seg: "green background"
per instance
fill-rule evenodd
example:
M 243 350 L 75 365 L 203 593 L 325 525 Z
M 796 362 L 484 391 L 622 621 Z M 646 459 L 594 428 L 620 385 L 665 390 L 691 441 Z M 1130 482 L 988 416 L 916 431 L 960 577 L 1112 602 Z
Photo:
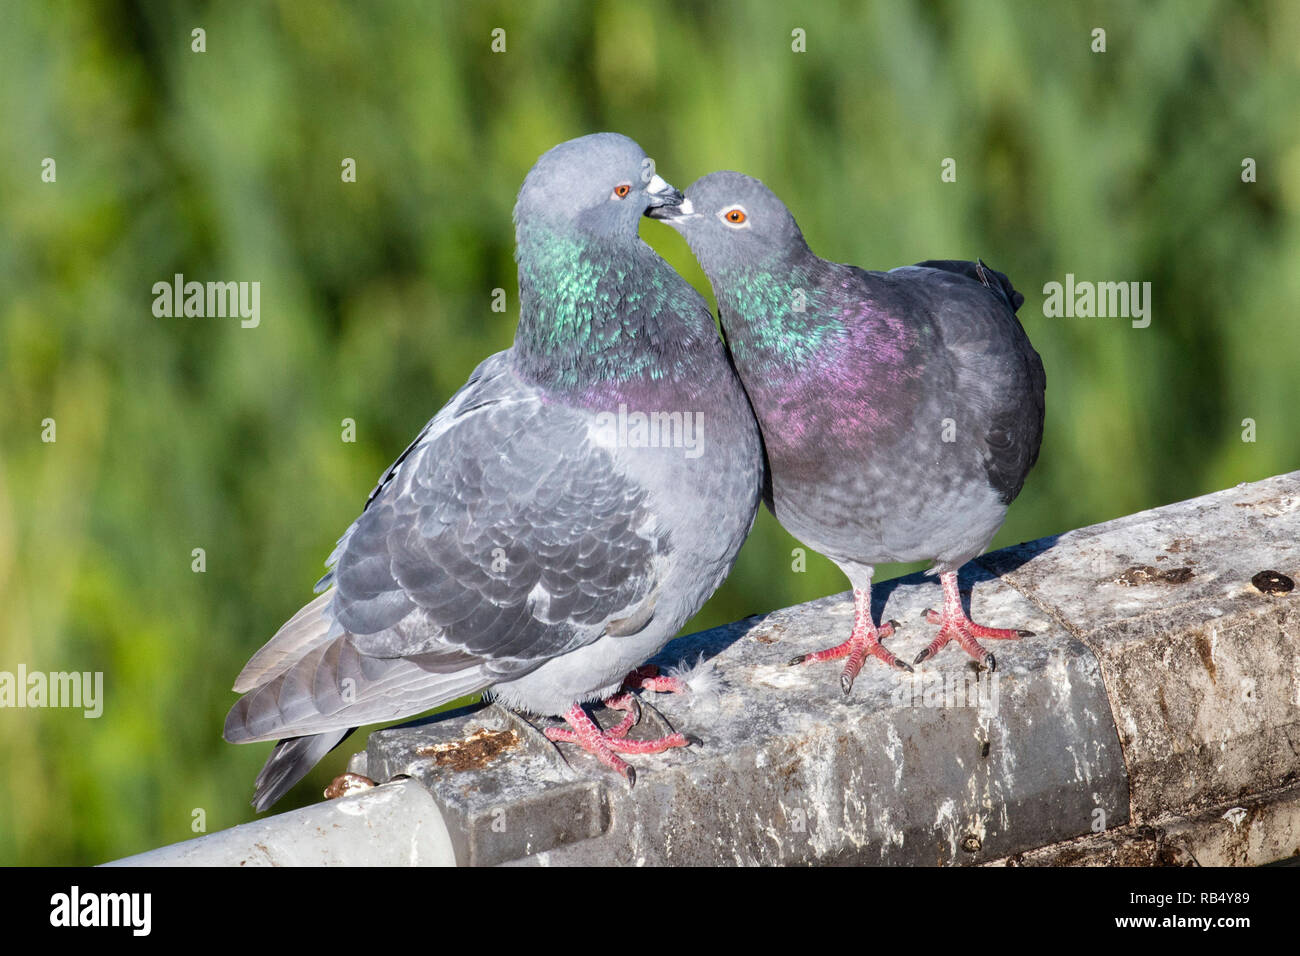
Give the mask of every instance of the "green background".
M 564 139 L 607 128 L 637 139 L 677 187 L 720 167 L 756 174 L 785 199 L 820 255 L 876 269 L 941 257 L 985 258 L 1027 296 L 1020 316 L 1048 371 L 1048 420 L 1042 457 L 994 546 L 1038 537 L 1300 467 L 1296 374 L 1300 345 L 1299 4 L 1278 2 L 820 4 L 797 14 L 776 3 L 274 3 L 157 5 L 36 0 L 3 6 L 0 35 L 0 669 L 104 671 L 106 712 L 96 721 L 69 710 L 0 710 L 0 863 L 93 863 L 190 837 L 196 808 L 211 831 L 251 819 L 251 783 L 270 745 L 227 746 L 219 734 L 239 667 L 308 597 L 325 558 L 381 472 L 486 354 L 510 346 L 517 316 L 510 213 L 521 179 L 539 154 Z M 764 511 L 734 573 L 693 624 L 698 628 L 844 589 L 830 562 L 810 554 L 806 574 L 791 571 L 793 542 Z M 155 319 L 151 286 L 179 272 L 190 278 L 261 282 L 261 327 L 242 330 L 236 318 Z M 1115 318 L 1044 318 L 1042 285 L 1069 274 L 1091 281 L 1151 281 L 1154 319 L 1146 330 Z M 706 295 L 709 288 L 679 236 L 648 221 L 641 234 Z M 358 734 L 276 809 L 312 802 L 364 737 Z M 1258 161 L 1258 183 L 1241 182 L 1242 158 Z M 358 182 L 341 183 L 342 158 L 356 159 Z M 508 314 L 490 311 L 495 287 L 507 290 Z M 192 28 L 205 28 L 207 53 L 190 51 Z M 57 443 L 41 442 L 42 419 L 57 420 Z M 191 572 L 191 549 L 206 549 L 207 572 Z M 1107 52 L 1091 52 L 1093 27 L 1106 28 Z M 43 158 L 57 160 L 57 182 L 41 182 Z M 943 158 L 956 159 L 957 182 L 940 181 Z M 356 443 L 340 441 L 342 419 L 356 420 Z M 806 53 L 791 52 L 793 28 L 806 30 Z M 490 52 L 495 27 L 506 30 L 506 53 Z M 1257 441 L 1242 441 L 1244 418 L 1256 421 Z

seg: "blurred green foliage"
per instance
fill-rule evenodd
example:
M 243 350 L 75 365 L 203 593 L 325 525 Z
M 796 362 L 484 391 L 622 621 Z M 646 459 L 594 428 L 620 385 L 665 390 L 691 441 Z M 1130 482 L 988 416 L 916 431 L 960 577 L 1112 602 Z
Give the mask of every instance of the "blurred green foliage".
M 374 3 L 141 4 L 35 0 L 4 5 L 0 45 L 0 669 L 104 671 L 107 701 L 98 721 L 68 710 L 0 710 L 0 863 L 96 862 L 191 837 L 195 809 L 211 831 L 251 819 L 250 784 L 270 745 L 231 747 L 219 737 L 233 678 L 248 657 L 308 598 L 324 559 L 383 469 L 484 356 L 511 344 L 516 313 L 511 207 L 522 177 L 540 152 L 569 137 L 609 128 L 637 138 L 679 188 L 718 167 L 757 174 L 787 201 L 820 255 L 877 269 L 939 257 L 986 258 L 1027 295 L 1020 315 L 1048 370 L 1048 424 L 1042 458 L 995 545 L 1033 538 L 1300 467 L 1296 374 L 1300 345 L 1299 7 L 1288 0 L 1049 6 L 1033 2 L 822 4 L 794 13 L 781 3 Z M 806 574 L 791 572 L 793 542 L 764 511 L 732 577 L 694 623 L 698 628 L 844 589 L 835 567 L 811 554 Z M 261 327 L 242 330 L 237 319 L 155 319 L 151 286 L 179 272 L 190 278 L 261 282 Z M 1143 330 L 1122 319 L 1043 318 L 1043 285 L 1069 273 L 1080 279 L 1153 282 L 1153 323 Z M 679 237 L 647 221 L 642 234 L 705 294 L 709 288 Z M 312 801 L 364 737 L 358 734 L 277 809 Z M 508 290 L 510 314 L 490 311 L 495 287 Z M 1241 182 L 1242 158 L 1258 161 L 1258 183 Z M 357 183 L 340 182 L 343 157 L 356 159 Z M 1093 27 L 1107 29 L 1107 52 L 1091 52 Z M 57 443 L 40 441 L 44 418 L 57 420 Z M 342 419 L 356 419 L 357 442 L 340 441 Z M 206 549 L 206 573 L 191 572 L 192 548 Z M 43 158 L 57 160 L 57 182 L 41 182 Z M 957 182 L 940 181 L 943 158 L 956 159 Z M 206 53 L 191 52 L 193 28 L 206 29 Z M 791 52 L 793 28 L 806 30 L 806 53 Z M 506 53 L 490 52 L 495 27 L 506 30 Z M 1241 441 L 1244 418 L 1257 422 L 1257 442 Z

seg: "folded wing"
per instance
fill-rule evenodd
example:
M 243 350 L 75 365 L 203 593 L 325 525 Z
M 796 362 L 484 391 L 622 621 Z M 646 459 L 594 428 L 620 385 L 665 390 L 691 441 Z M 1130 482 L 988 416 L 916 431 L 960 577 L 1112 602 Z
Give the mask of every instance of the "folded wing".
M 339 542 L 321 586 L 333 588 L 302 609 L 246 666 L 234 688 L 245 693 L 228 715 L 224 736 L 233 742 L 336 733 L 350 727 L 409 716 L 527 672 L 638 617 L 653 600 L 658 556 L 670 546 L 647 510 L 645 490 L 621 471 L 611 451 L 592 442 L 586 413 L 546 401 L 513 373 L 506 352 L 487 360 L 383 477 L 361 515 Z

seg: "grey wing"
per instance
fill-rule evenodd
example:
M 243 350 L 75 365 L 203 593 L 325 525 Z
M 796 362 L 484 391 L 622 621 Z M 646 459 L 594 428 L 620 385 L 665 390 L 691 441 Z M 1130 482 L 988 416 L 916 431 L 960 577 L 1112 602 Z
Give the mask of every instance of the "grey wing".
M 1020 492 L 1030 471 L 1037 460 L 1041 446 L 1045 419 L 1045 371 L 1040 357 L 1025 335 L 1013 315 L 1012 320 L 1020 334 L 1013 352 L 1012 360 L 1004 370 L 1002 401 L 997 404 L 987 432 L 989 458 L 986 467 L 991 485 L 1005 504 L 1010 504 Z
M 1024 300 L 1005 275 L 984 265 L 982 261 L 930 260 L 909 269 L 930 269 L 950 275 L 942 277 L 933 273 L 927 285 L 934 294 L 934 312 L 945 344 L 952 356 L 965 394 L 973 396 L 973 420 L 983 432 L 986 476 L 1002 502 L 1008 505 L 1017 496 L 1040 452 L 1045 415 L 1045 370 L 1015 313 Z
M 982 260 L 973 261 L 961 260 L 929 260 L 917 264 L 914 268 L 930 268 L 955 273 L 980 282 L 1004 300 L 1014 313 L 1024 303 L 1024 296 L 1014 288 L 1008 276 L 985 265 Z
M 311 734 L 414 714 L 535 669 L 547 660 L 595 640 L 611 626 L 639 616 L 653 599 L 659 555 L 669 547 L 647 509 L 645 490 L 621 472 L 610 451 L 591 442 L 584 413 L 550 402 L 515 377 L 503 355 L 481 366 L 474 380 L 434 419 L 388 474 L 332 556 L 331 591 L 307 606 L 248 664 L 235 689 L 248 691 L 227 717 L 226 739 L 244 741 Z

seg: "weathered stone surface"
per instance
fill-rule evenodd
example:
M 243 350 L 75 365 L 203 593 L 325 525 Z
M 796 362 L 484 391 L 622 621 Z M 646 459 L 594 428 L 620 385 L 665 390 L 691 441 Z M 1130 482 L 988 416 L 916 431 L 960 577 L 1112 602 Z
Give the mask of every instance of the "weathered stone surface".
M 677 729 L 703 737 L 704 747 L 630 759 L 639 774 L 633 790 L 574 746 L 561 745 L 573 768 L 568 780 L 543 743 L 526 742 L 481 764 L 459 766 L 444 757 L 441 767 L 417 752 L 435 745 L 444 756 L 462 741 L 506 728 L 495 709 L 371 735 L 366 765 L 373 776 L 407 773 L 429 786 L 445 810 L 462 863 L 894 863 L 927 864 L 980 862 L 1085 833 L 1099 817 L 1112 826 L 1127 822 L 1127 789 L 1119 747 L 1096 662 L 1088 651 L 1006 585 L 976 570 L 974 612 L 982 621 L 1027 627 L 1037 636 L 997 646 L 998 671 L 977 676 L 968 657 L 952 646 L 910 676 L 870 661 L 846 700 L 839 689 L 837 663 L 787 667 L 789 657 L 842 641 L 851 629 L 853 607 L 845 594 L 677 640 L 658 659 L 662 665 L 705 658 L 713 663 L 720 686 L 713 695 L 645 694 Z M 909 660 L 933 638 L 934 627 L 923 622 L 924 610 L 939 600 L 938 582 L 918 575 L 885 583 L 878 590 L 884 614 L 906 624 L 889 645 Z
M 1300 472 L 1296 472 L 997 552 L 981 560 L 1087 645 L 1101 663 L 1130 773 L 1134 822 L 1145 823 L 1164 814 L 1217 806 L 1300 779 L 1300 593 L 1280 589 L 1265 576 L 1266 591 L 1251 582 L 1265 569 L 1293 578 L 1300 574 Z
M 1300 862 L 1300 786 L 1291 786 L 1227 808 L 1218 808 L 1188 817 L 1183 816 L 1165 817 L 1152 824 L 1133 824 L 995 861 L 989 865 L 1046 866 L 1256 866 L 1283 861 L 1293 865 Z

